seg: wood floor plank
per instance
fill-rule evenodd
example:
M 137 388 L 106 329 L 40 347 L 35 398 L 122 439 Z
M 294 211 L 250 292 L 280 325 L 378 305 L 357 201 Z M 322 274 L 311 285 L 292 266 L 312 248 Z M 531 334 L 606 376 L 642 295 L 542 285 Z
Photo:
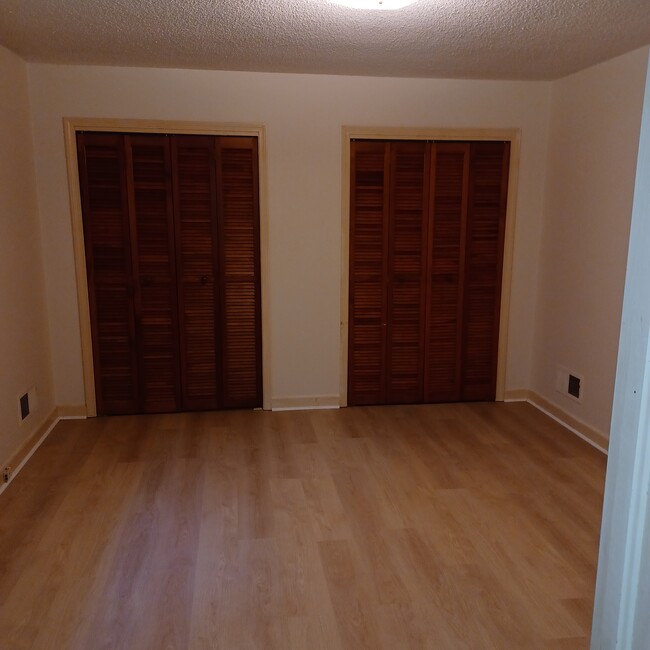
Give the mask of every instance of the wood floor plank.
M 378 634 L 379 618 L 375 601 L 368 586 L 367 577 L 363 573 L 351 543 L 346 540 L 318 542 L 322 562 L 342 641 L 345 648 L 372 649 L 382 647 L 382 643 Z
M 495 403 L 373 407 L 297 412 L 234 411 L 106 418 L 61 422 L 0 498 L 0 648 L 21 649 L 328 650 L 432 650 L 536 648 L 587 648 L 589 642 L 606 458 L 528 404 Z

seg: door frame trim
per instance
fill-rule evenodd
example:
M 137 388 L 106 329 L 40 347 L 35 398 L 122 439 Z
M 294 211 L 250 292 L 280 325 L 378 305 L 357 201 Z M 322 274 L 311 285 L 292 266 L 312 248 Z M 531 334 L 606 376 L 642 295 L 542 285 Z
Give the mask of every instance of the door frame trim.
M 343 126 L 342 131 L 342 212 L 341 233 L 340 372 L 339 382 L 340 406 L 347 406 L 348 400 L 349 273 L 350 233 L 350 142 L 354 139 L 399 140 L 427 140 L 448 141 L 453 140 L 476 141 L 510 141 L 510 154 L 505 234 L 503 260 L 498 351 L 496 386 L 496 401 L 503 401 L 505 396 L 508 332 L 513 261 L 521 134 L 520 129 L 452 129 Z
M 76 137 L 77 131 L 203 135 L 244 136 L 256 136 L 258 143 L 258 162 L 260 241 L 260 273 L 262 340 L 262 375 L 263 409 L 271 410 L 271 358 L 269 240 L 266 135 L 264 125 L 177 121 L 100 118 L 85 118 L 65 117 L 63 121 L 76 280 L 86 412 L 89 418 L 97 415 L 88 288 L 86 270 L 86 261 L 78 167 Z

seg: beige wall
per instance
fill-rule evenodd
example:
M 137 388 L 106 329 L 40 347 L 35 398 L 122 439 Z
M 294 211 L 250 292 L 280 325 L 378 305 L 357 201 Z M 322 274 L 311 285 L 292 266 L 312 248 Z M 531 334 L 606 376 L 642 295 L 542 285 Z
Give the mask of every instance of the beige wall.
M 57 405 L 76 405 L 84 402 L 74 267 L 62 130 L 63 116 L 133 118 L 265 124 L 268 150 L 270 261 L 270 319 L 272 338 L 271 398 L 337 395 L 339 374 L 341 171 L 341 129 L 342 125 L 468 128 L 521 128 L 522 140 L 506 383 L 506 389 L 530 388 L 573 416 L 606 434 L 609 427 L 636 154 L 648 48 L 644 48 L 554 83 L 498 82 L 364 78 L 227 72 L 28 65 L 47 289 L 47 300 Z M 558 365 L 584 376 L 582 403 L 577 403 L 555 391 Z M 23 65 L 11 56 L 14 72 Z
M 648 53 L 647 47 L 555 82 L 552 87 L 551 118 L 544 226 L 535 336 L 535 356 L 532 389 L 576 418 L 605 434 L 609 434 L 636 164 Z M 558 365 L 584 376 L 581 404 L 559 393 L 555 388 Z
M 0 46 L 0 463 L 3 467 L 36 430 L 53 409 L 52 382 L 44 296 L 44 288 L 40 246 L 40 231 L 37 212 L 28 95 L 27 69 L 25 63 Z M 39 408 L 19 424 L 18 397 L 33 387 L 37 389 Z
M 62 117 L 109 117 L 259 123 L 267 127 L 270 241 L 270 311 L 272 342 L 272 398 L 339 395 L 339 318 L 341 223 L 341 129 L 342 125 L 521 128 L 522 150 L 506 387 L 527 388 L 530 380 L 534 295 L 541 228 L 550 83 L 541 83 L 362 78 L 301 75 L 34 65 L 29 66 L 41 218 L 45 242 L 45 261 L 57 404 L 80 404 L 84 400 L 69 206 L 62 131 Z

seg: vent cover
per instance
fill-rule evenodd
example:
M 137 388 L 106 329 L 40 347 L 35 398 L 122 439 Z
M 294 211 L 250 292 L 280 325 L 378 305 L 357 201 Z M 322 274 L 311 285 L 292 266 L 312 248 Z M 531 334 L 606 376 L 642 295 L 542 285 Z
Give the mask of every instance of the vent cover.
M 569 395 L 574 397 L 579 400 L 580 398 L 581 379 L 575 375 L 569 374 L 568 381 L 568 386 L 567 391 Z

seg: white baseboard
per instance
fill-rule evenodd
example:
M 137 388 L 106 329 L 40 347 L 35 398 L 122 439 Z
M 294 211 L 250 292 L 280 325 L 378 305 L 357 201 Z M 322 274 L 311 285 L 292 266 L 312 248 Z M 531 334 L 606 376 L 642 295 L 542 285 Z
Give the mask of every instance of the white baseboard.
M 72 419 L 86 419 L 85 406 L 68 406 L 54 408 L 50 414 L 7 464 L 12 468 L 11 474 L 8 481 L 0 483 L 0 496 L 7 487 L 8 487 L 30 459 L 47 438 L 51 432 L 61 420 Z
M 605 434 L 576 418 L 534 391 L 525 389 L 519 389 L 506 391 L 504 402 L 512 402 L 523 401 L 527 402 L 559 423 L 573 433 L 603 453 L 607 455 L 609 440 Z
M 316 396 L 300 396 L 272 398 L 271 411 L 304 410 L 331 409 L 338 409 L 340 406 L 340 400 L 339 395 L 320 395 Z
M 57 414 L 60 419 L 87 419 L 87 410 L 85 405 L 67 405 L 57 407 Z
M 505 391 L 504 402 L 514 402 L 529 401 L 530 391 L 526 389 L 514 389 Z

